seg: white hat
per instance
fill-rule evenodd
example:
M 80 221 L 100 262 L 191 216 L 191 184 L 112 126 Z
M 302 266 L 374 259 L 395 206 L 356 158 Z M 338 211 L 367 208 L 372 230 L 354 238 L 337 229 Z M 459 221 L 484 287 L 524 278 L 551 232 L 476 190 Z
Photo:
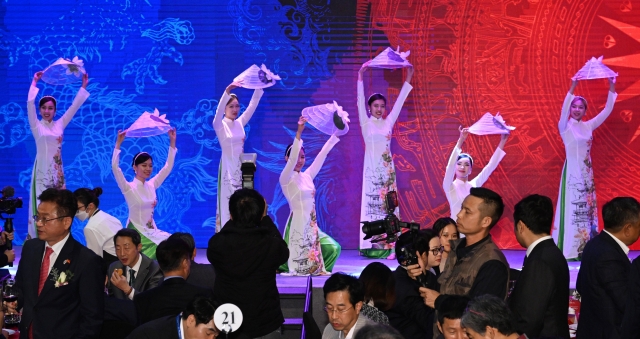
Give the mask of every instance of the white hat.
M 400 48 L 399 45 L 396 51 L 395 51 L 390 47 L 387 48 L 381 53 L 369 62 L 368 67 L 380 68 L 387 69 L 392 69 L 408 67 L 412 67 L 411 63 L 408 62 L 407 58 L 410 54 L 410 51 L 400 52 Z
M 84 74 L 86 74 L 83 61 L 76 56 L 71 60 L 63 58 L 60 58 L 55 62 L 49 66 L 43 71 L 42 80 L 47 83 L 53 85 L 64 85 L 76 82 L 81 81 Z
M 487 112 L 475 123 L 469 127 L 469 133 L 480 135 L 503 134 L 510 134 L 510 131 L 515 130 L 515 127 L 511 126 L 508 126 L 498 111 L 495 118 L 491 113 Z
M 126 137 L 149 137 L 167 133 L 171 128 L 169 121 L 165 118 L 166 114 L 160 115 L 156 107 L 153 114 L 145 111 L 126 131 Z
M 618 77 L 618 74 L 602 63 L 603 56 L 600 56 L 597 60 L 594 56 L 588 61 L 585 64 L 574 76 L 572 79 L 581 80 L 598 79 L 614 77 Z
M 254 64 L 235 78 L 234 77 L 234 82 L 240 82 L 242 83 L 241 87 L 251 89 L 260 89 L 270 87 L 275 85 L 276 81 L 281 79 L 279 76 L 273 73 L 263 64 L 259 67 Z
M 349 122 L 348 113 L 341 108 L 334 100 L 333 103 L 308 107 L 302 110 L 302 116 L 307 119 L 307 122 L 325 134 L 330 135 L 336 134 L 338 136 L 346 134 L 349 130 Z

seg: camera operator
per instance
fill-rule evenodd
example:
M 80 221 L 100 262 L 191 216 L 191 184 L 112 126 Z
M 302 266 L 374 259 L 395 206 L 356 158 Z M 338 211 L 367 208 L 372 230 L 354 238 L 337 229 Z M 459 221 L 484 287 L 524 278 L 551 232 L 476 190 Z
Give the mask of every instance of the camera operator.
M 214 300 L 220 304 L 231 303 L 239 307 L 243 315 L 243 325 L 229 338 L 277 338 L 281 336 L 279 330 L 284 321 L 276 281 L 276 269 L 288 260 L 289 250 L 279 231 L 267 213 L 267 205 L 262 195 L 253 189 L 243 188 L 234 192 L 229 199 L 230 220 L 208 241 L 207 258 L 215 269 Z

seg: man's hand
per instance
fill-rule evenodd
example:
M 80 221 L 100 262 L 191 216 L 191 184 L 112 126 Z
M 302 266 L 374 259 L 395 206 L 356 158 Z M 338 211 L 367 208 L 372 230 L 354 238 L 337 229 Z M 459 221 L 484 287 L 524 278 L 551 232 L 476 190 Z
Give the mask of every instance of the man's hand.
M 407 273 L 411 279 L 416 280 L 417 277 L 423 274 L 423 271 L 419 264 L 413 264 L 415 265 L 410 265 L 406 267 Z
M 435 301 L 440 294 L 440 293 L 430 289 L 422 287 L 420 287 L 419 290 L 421 297 L 423 297 L 425 305 L 435 309 Z
M 15 253 L 13 249 L 9 250 L 5 250 L 4 253 L 7 257 L 8 258 L 8 262 L 10 263 L 14 262 L 15 258 Z
M 125 276 L 118 274 L 114 271 L 110 279 L 111 283 L 116 287 L 121 290 L 125 293 L 130 292 L 131 287 L 129 285 Z

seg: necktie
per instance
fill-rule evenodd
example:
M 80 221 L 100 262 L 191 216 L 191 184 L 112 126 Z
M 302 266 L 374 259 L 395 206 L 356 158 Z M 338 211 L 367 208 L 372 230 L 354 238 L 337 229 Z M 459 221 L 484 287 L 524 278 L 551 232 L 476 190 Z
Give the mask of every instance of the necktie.
M 129 269 L 129 284 L 132 288 L 135 282 L 135 275 L 136 271 L 132 269 Z
M 43 260 L 40 271 L 38 290 L 38 295 L 40 294 L 42 290 L 48 276 L 49 275 L 50 257 L 53 252 L 52 248 L 50 247 L 46 247 L 46 248 Z

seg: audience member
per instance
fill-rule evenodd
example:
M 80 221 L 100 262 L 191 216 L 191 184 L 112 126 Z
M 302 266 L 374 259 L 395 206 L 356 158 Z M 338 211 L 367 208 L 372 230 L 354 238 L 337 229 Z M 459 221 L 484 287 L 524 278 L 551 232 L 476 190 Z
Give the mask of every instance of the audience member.
M 163 240 L 156 248 L 156 257 L 161 270 L 164 276 L 164 280 L 156 287 L 137 294 L 134 299 L 135 308 L 139 324 L 143 324 L 149 321 L 165 316 L 174 316 L 184 310 L 187 305 L 199 296 L 210 297 L 212 292 L 207 288 L 188 284 L 186 281 L 190 271 L 191 257 L 192 252 L 187 244 L 179 238 Z
M 630 245 L 637 241 L 640 234 L 640 205 L 636 199 L 629 197 L 617 197 L 604 204 L 602 212 L 605 229 L 587 243 L 582 254 L 582 261 L 576 283 L 576 288 L 581 296 L 581 306 L 577 332 L 577 339 L 620 338 L 620 328 L 626 305 L 630 295 L 628 282 L 631 265 L 628 255 Z
M 0 267 L 3 267 L 9 264 L 14 262 L 15 258 L 15 252 L 13 249 L 9 249 L 8 243 L 14 240 L 14 232 L 8 233 L 10 232 L 2 231 L 0 234 Z
M 441 262 L 436 272 L 440 275 L 444 271 L 447 259 L 451 249 L 450 241 L 459 239 L 460 235 L 457 229 L 456 222 L 451 218 L 447 217 L 443 217 L 436 220 L 433 225 L 432 229 L 440 238 L 440 242 L 443 247 L 443 250 Z
M 467 335 L 461 324 L 461 319 L 469 301 L 469 298 L 462 296 L 451 295 L 436 313 L 437 315 L 437 326 L 441 333 L 436 339 L 468 339 Z
M 434 266 L 438 266 L 437 262 L 428 258 L 435 258 L 430 251 L 429 245 L 431 241 L 438 242 L 437 248 L 439 249 L 439 239 L 432 230 L 420 230 L 414 236 L 410 231 L 399 236 L 395 246 L 396 258 L 399 264 L 394 273 L 396 299 L 392 308 L 386 312 L 391 326 L 399 331 L 407 339 L 430 337 L 433 333 L 434 309 L 424 304 L 424 301 L 419 292 L 421 285 L 417 280 L 417 276 L 422 276 L 421 280 L 433 289 L 437 289 L 436 275 L 426 267 L 423 271 L 417 264 L 412 266 L 417 268 L 413 277 L 409 276 L 407 270 L 408 258 L 405 252 L 413 254 L 415 250 L 424 262 L 431 262 Z
M 637 257 L 632 263 L 629 275 L 629 284 L 628 288 L 629 292 L 627 303 L 622 322 L 621 331 L 621 338 L 630 339 L 640 339 L 640 262 L 640 257 Z
M 385 325 L 389 325 L 389 320 L 387 316 L 383 311 L 388 311 L 393 305 L 395 301 L 395 279 L 391 270 L 385 265 L 379 262 L 373 262 L 366 266 L 359 276 L 359 280 L 362 284 L 364 289 L 364 302 L 361 311 L 363 315 L 377 323 Z
M 101 270 L 101 258 L 75 240 L 70 233 L 71 227 L 77 208 L 77 202 L 71 191 L 64 189 L 48 188 L 37 198 L 40 202 L 37 208 L 37 213 L 34 218 L 37 230 L 38 239 L 31 239 L 24 243 L 16 277 L 16 286 L 18 290 L 18 308 L 22 307 L 22 315 L 19 327 L 21 338 L 48 338 L 54 336 L 58 338 L 98 338 L 102 325 L 104 310 L 104 274 Z
M 172 234 L 169 238 L 178 238 L 185 242 L 189 247 L 192 253 L 191 258 L 191 262 L 190 273 L 187 279 L 187 283 L 198 286 L 208 288 L 213 292 L 215 279 L 215 270 L 211 264 L 203 264 L 195 262 L 197 252 L 195 240 L 190 233 L 181 232 L 177 232 Z
M 271 219 L 266 213 L 268 207 L 263 197 L 253 189 L 243 188 L 233 193 L 229 200 L 229 208 L 231 219 L 220 232 L 215 234 L 208 242 L 207 256 L 216 271 L 214 290 L 215 300 L 221 304 L 230 303 L 237 305 L 243 313 L 243 324 L 239 330 L 238 336 L 252 338 L 277 338 L 281 336 L 279 330 L 284 321 L 280 305 L 279 293 L 276 283 L 276 271 L 279 266 L 287 261 L 289 256 L 287 245 Z
M 490 339 L 519 339 L 517 338 L 527 339 L 526 335 L 520 336 L 516 331 L 515 327 L 512 322 L 512 315 L 506 304 L 502 299 L 492 295 L 483 295 L 476 297 L 470 301 L 461 319 L 461 324 L 465 329 L 469 339 L 477 339 L 481 338 Z
M 405 339 L 397 330 L 387 325 L 379 324 L 373 325 L 367 325 L 361 328 L 352 339 Z
M 527 249 L 522 269 L 515 286 L 509 298 L 509 304 L 515 320 L 515 326 L 519 333 L 525 333 L 529 338 L 548 337 L 570 338 L 567 317 L 569 298 L 569 268 L 562 252 L 556 245 L 550 235 L 553 224 L 554 210 L 552 201 L 549 197 L 538 195 L 529 195 L 516 204 L 514 208 L 514 226 L 515 236 L 520 245 Z
M 364 299 L 364 290 L 360 281 L 354 277 L 341 273 L 335 273 L 328 278 L 323 287 L 325 302 L 324 308 L 327 313 L 329 321 L 323 332 L 322 339 L 350 339 L 357 335 L 358 331 L 363 327 L 367 325 L 375 325 L 376 323 L 360 314 Z
M 218 337 L 219 331 L 214 324 L 213 317 L 218 305 L 209 298 L 199 297 L 189 303 L 181 314 L 162 317 L 144 324 L 135 329 L 127 338 L 132 339 L 206 339 Z
M 133 229 L 124 228 L 118 231 L 114 237 L 114 243 L 119 261 L 112 263 L 109 268 L 108 273 L 110 279 L 107 287 L 109 291 L 109 295 L 121 299 L 126 299 L 133 300 L 134 296 L 139 293 L 155 287 L 162 281 L 162 273 L 159 266 L 156 262 L 140 252 L 142 248 L 140 233 Z

